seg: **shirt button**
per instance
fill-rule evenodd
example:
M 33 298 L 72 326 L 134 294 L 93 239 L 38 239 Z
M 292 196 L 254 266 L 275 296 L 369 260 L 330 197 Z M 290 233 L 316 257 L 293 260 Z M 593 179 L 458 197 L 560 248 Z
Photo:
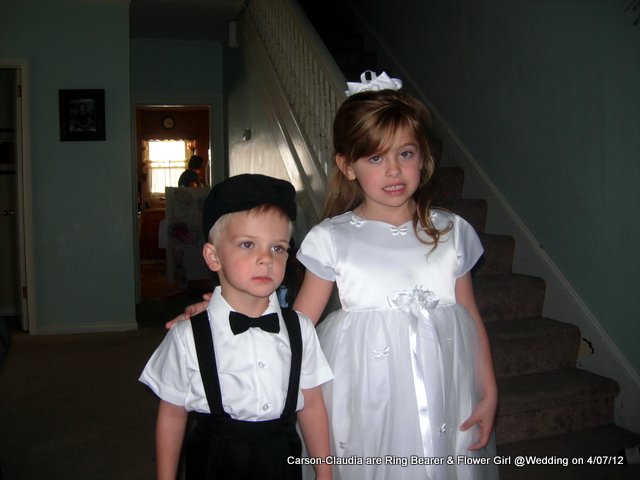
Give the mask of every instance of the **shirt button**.
M 264 403 L 266 404 L 263 404 L 261 408 L 262 408 L 262 411 L 266 412 L 266 411 L 270 410 L 268 409 L 270 408 L 268 403 Z
M 257 364 L 260 369 L 264 369 L 266 365 L 264 361 L 258 361 L 258 363 Z

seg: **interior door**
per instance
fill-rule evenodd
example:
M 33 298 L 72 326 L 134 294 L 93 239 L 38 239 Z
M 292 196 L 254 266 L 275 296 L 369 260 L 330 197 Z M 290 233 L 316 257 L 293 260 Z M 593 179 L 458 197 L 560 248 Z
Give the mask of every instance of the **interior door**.
M 19 255 L 18 236 L 17 171 L 17 140 L 18 136 L 16 131 L 17 105 L 16 95 L 18 82 L 16 69 L 3 69 L 0 72 L 0 127 L 0 266 L 0 315 L 8 317 L 19 317 L 21 312 Z
M 25 225 L 25 206 L 24 201 L 25 169 L 23 153 L 23 73 L 26 68 L 25 61 L 18 61 L 13 65 L 0 64 L 0 249 L 0 315 L 5 316 L 17 317 L 23 330 L 29 330 L 30 322 L 29 314 L 31 302 L 27 294 L 27 285 L 30 283 L 27 278 L 27 245 Z M 29 271 L 32 272 L 32 264 L 29 264 Z

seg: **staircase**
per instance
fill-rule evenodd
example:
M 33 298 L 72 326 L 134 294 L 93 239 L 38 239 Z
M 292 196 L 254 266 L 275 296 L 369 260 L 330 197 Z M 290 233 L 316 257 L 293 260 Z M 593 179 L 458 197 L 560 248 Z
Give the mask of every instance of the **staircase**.
M 471 223 L 479 234 L 486 253 L 475 269 L 473 279 L 476 299 L 490 338 L 500 393 L 500 402 L 496 430 L 498 445 L 554 435 L 613 423 L 614 400 L 618 392 L 618 385 L 612 380 L 575 368 L 581 337 L 579 330 L 573 325 L 542 317 L 545 289 L 544 279 L 513 273 L 511 267 L 515 246 L 512 237 L 485 233 L 487 206 L 483 200 L 467 200 L 461 198 L 465 173 L 459 168 L 441 168 L 435 180 L 440 194 L 435 203 L 458 214 Z
M 473 271 L 473 282 L 476 299 L 490 339 L 499 391 L 499 404 L 495 430 L 499 454 L 512 459 L 519 455 L 533 455 L 583 459 L 587 468 L 589 455 L 615 455 L 620 449 L 640 443 L 640 437 L 614 425 L 614 400 L 619 390 L 616 381 L 575 368 L 581 340 L 580 330 L 574 325 L 542 317 L 545 288 L 544 279 L 512 272 L 512 261 L 515 248 L 514 240 L 510 236 L 486 234 L 487 203 L 482 200 L 461 198 L 465 171 L 456 167 L 441 167 L 434 178 L 437 193 L 435 204 L 453 211 L 471 223 L 478 233 L 486 252 Z M 572 478 L 564 466 L 557 477 L 539 466 L 524 470 L 513 465 L 502 465 L 501 478 Z M 640 466 L 609 466 L 617 473 L 602 472 L 602 476 L 592 476 L 590 472 L 587 478 L 639 478 Z M 584 472 L 577 471 L 576 475 L 584 476 Z
M 589 455 L 614 455 L 621 449 L 640 443 L 640 437 L 614 425 L 614 400 L 620 390 L 616 381 L 575 368 L 582 335 L 576 326 L 542 316 L 546 285 L 543 279 L 511 271 L 516 246 L 513 237 L 486 233 L 487 202 L 481 199 L 464 199 L 462 195 L 464 183 L 464 171 L 457 167 L 440 167 L 434 178 L 437 195 L 434 204 L 454 212 L 466 219 L 477 230 L 486 252 L 472 273 L 476 299 L 490 338 L 499 392 L 499 404 L 495 430 L 499 454 L 512 461 L 519 455 L 566 458 L 569 465 L 518 467 L 512 463 L 500 466 L 501 479 L 598 478 L 640 478 L 640 466 L 595 466 L 589 463 Z M 299 2 L 348 80 L 358 80 L 361 72 L 368 69 L 386 70 L 393 77 L 394 71 L 376 65 L 376 55 L 363 49 L 363 40 L 358 36 L 343 2 L 303 0 Z M 442 142 L 431 139 L 432 151 L 437 165 L 441 164 Z M 585 462 L 581 465 L 572 466 L 572 458 L 576 463 Z
M 490 339 L 500 396 L 496 429 L 497 445 L 503 445 L 613 424 L 613 402 L 618 392 L 618 385 L 613 380 L 575 368 L 581 337 L 580 332 L 576 326 L 541 316 L 545 292 L 544 279 L 511 272 L 515 244 L 510 236 L 486 234 L 487 203 L 482 200 L 470 200 L 461 198 L 465 171 L 456 167 L 441 167 L 434 178 L 437 195 L 436 205 L 446 208 L 463 217 L 472 224 L 478 233 L 486 252 L 474 270 L 473 280 L 476 299 Z

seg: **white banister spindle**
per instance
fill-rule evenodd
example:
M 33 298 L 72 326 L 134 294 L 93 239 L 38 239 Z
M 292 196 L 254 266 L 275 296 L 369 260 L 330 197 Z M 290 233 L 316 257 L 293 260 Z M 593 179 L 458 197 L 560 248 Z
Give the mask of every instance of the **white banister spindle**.
M 345 79 L 332 58 L 297 4 L 288 0 L 251 0 L 247 7 L 290 104 L 299 125 L 310 144 L 309 149 L 313 154 L 320 171 L 327 175 L 332 165 L 332 156 L 331 135 L 333 119 L 338 106 L 344 99 L 344 91 Z

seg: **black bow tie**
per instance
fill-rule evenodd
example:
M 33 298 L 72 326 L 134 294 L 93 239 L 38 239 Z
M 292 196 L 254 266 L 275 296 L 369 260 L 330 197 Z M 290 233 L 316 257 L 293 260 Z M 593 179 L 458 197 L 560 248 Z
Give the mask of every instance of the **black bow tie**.
M 278 333 L 280 329 L 279 320 L 277 313 L 272 313 L 256 318 L 249 317 L 241 313 L 233 311 L 230 311 L 229 316 L 230 327 L 234 335 L 240 334 L 253 327 L 261 328 L 263 330 L 272 333 Z

